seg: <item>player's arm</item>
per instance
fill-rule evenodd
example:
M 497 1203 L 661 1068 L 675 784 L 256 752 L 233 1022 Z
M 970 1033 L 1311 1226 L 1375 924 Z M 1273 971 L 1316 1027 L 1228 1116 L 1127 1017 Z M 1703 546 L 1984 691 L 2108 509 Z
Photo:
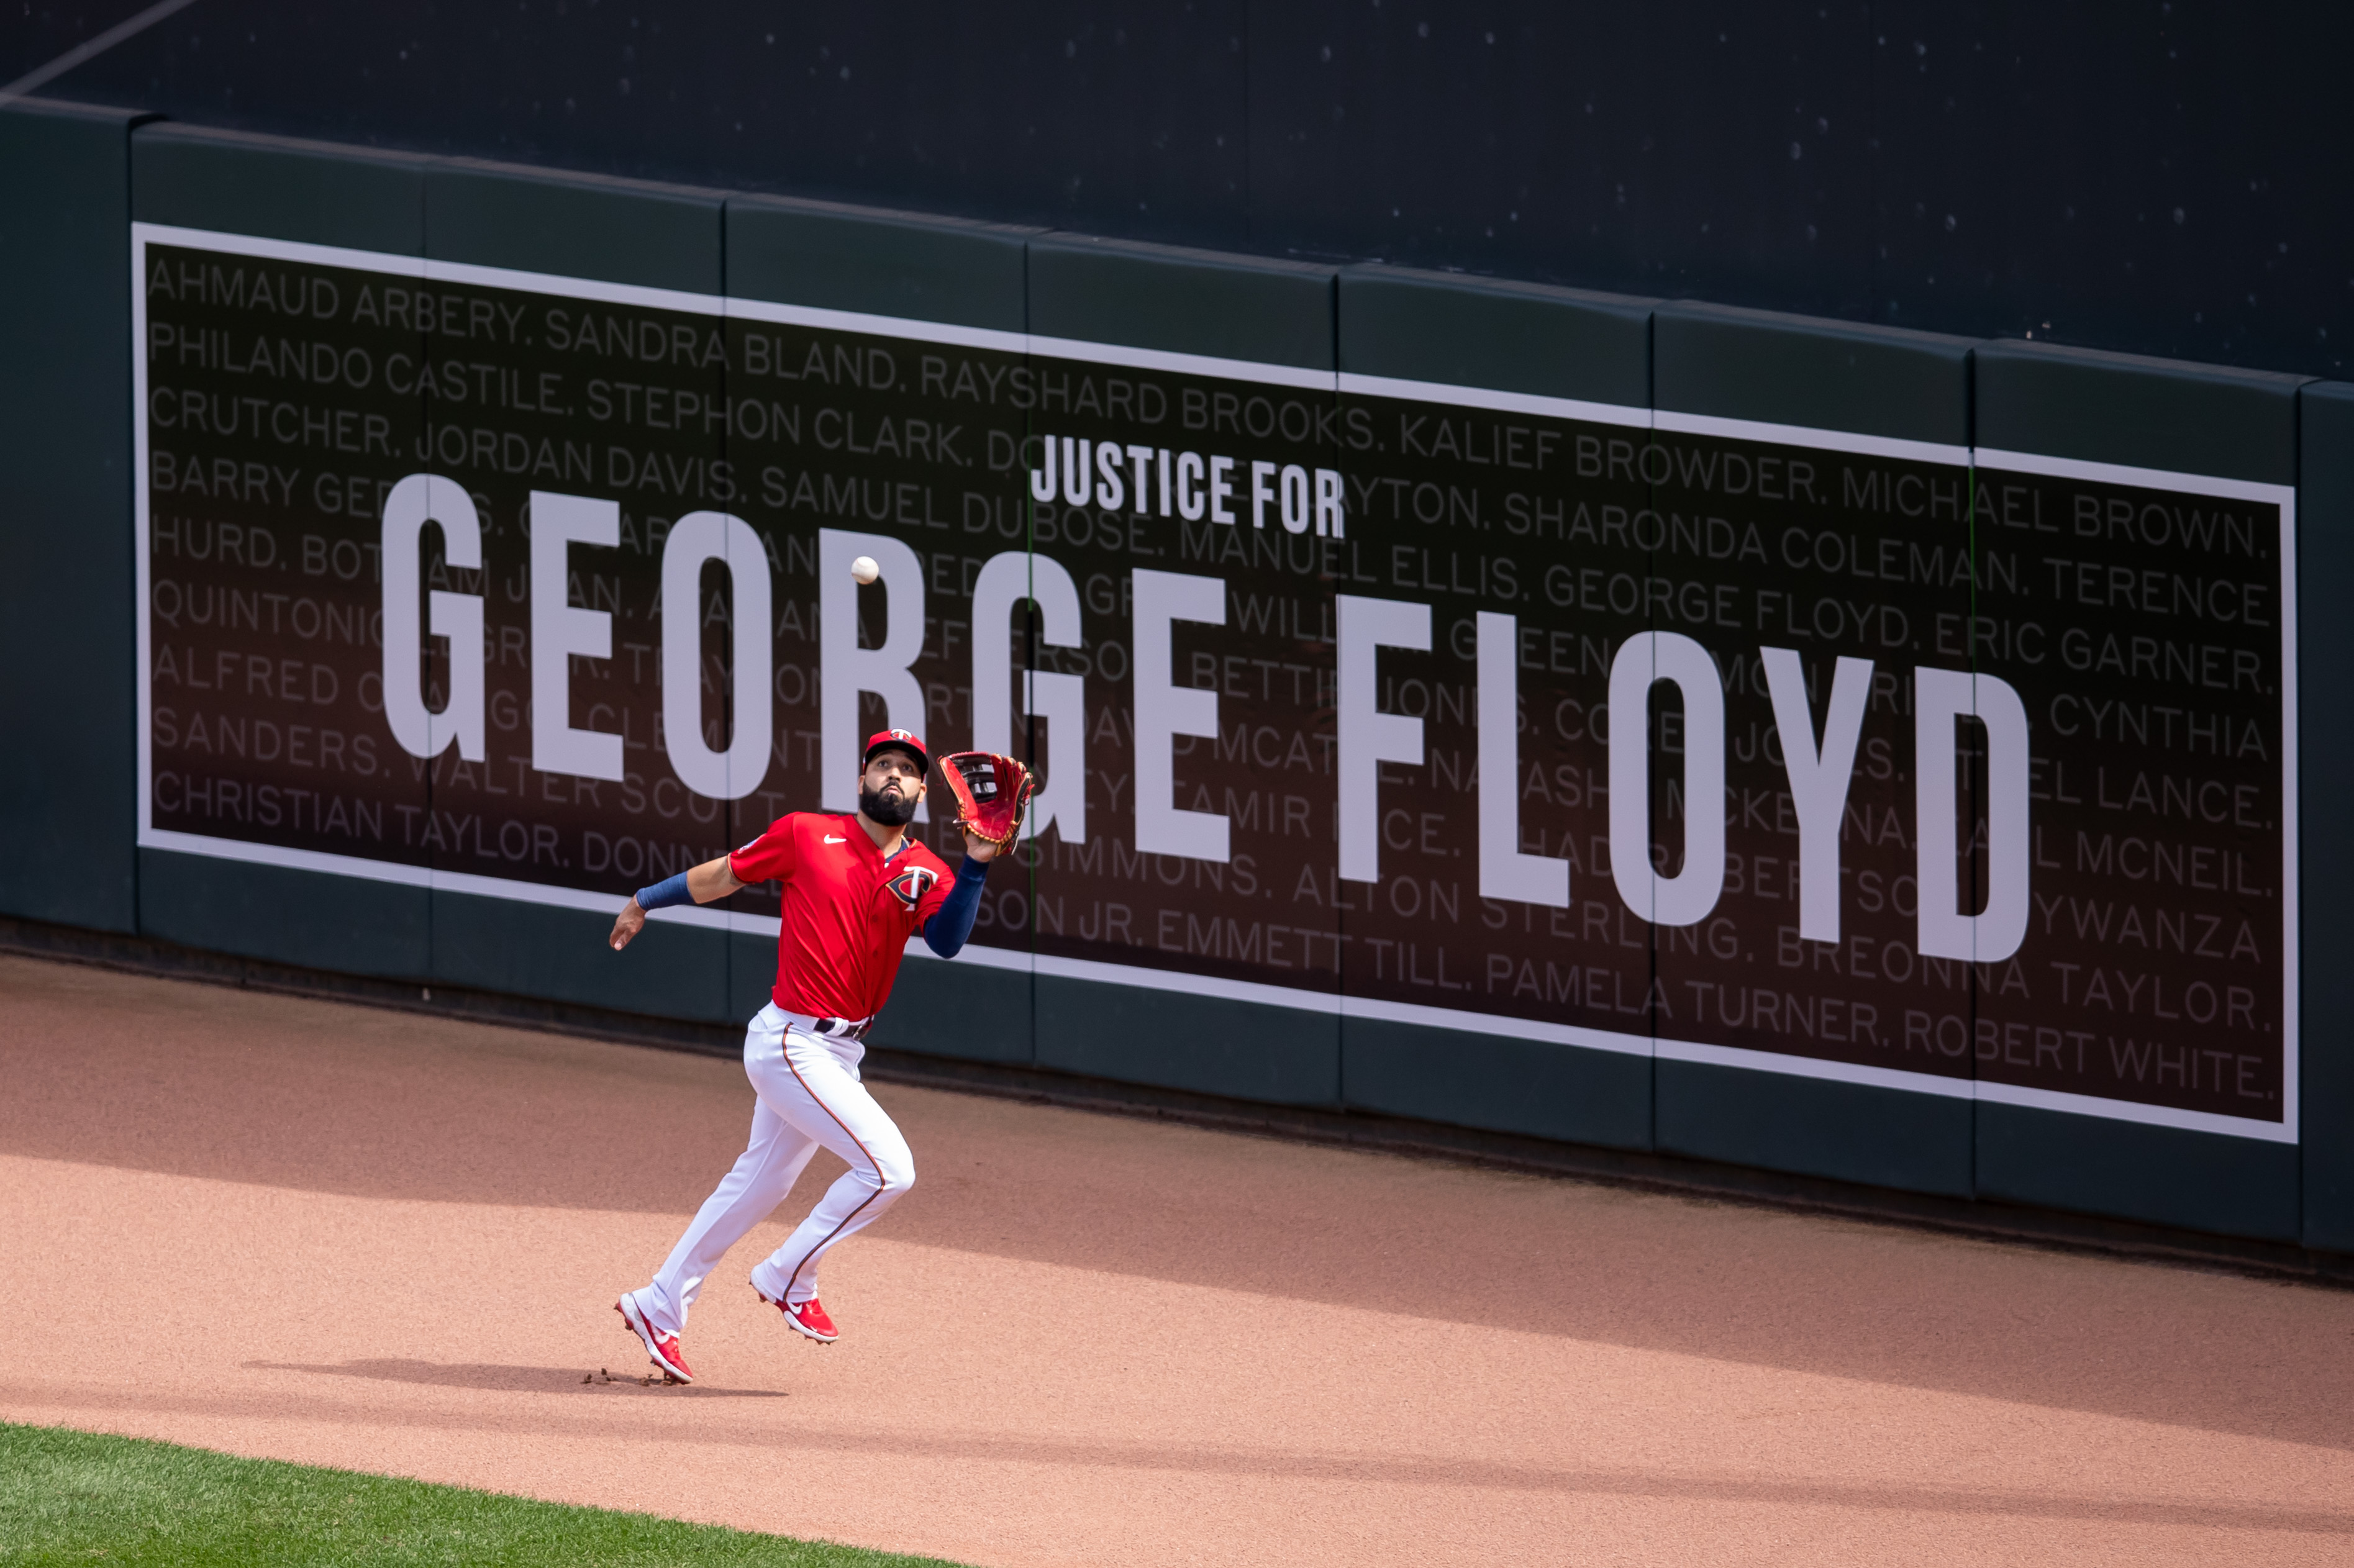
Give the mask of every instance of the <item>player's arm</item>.
M 730 856 L 724 855 L 643 889 L 632 896 L 620 913 L 609 940 L 613 950 L 623 949 L 644 926 L 649 909 L 689 904 L 706 904 L 726 896 L 748 885 L 736 875 Z
M 935 955 L 943 959 L 952 959 L 963 948 L 975 922 L 981 895 L 997 846 L 967 832 L 969 853 L 960 863 L 949 892 L 922 922 L 921 934 Z

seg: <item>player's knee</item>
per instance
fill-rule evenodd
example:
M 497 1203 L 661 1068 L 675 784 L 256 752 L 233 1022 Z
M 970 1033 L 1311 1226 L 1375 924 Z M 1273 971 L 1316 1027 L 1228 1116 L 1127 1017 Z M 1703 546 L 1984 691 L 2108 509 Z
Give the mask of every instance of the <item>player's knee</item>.
M 904 1149 L 896 1150 L 877 1150 L 875 1161 L 879 1195 L 886 1202 L 895 1200 L 913 1187 L 915 1181 L 915 1169 L 911 1154 Z

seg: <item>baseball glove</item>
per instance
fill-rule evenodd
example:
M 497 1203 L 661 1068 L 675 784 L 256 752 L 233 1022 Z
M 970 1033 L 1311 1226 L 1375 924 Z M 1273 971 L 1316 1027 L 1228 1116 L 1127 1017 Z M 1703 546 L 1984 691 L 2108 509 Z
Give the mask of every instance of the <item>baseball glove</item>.
M 1002 755 L 969 751 L 950 755 L 940 759 L 941 772 L 957 804 L 957 825 L 1003 850 L 1010 846 L 1020 829 L 1026 807 L 1036 785 L 1023 764 Z

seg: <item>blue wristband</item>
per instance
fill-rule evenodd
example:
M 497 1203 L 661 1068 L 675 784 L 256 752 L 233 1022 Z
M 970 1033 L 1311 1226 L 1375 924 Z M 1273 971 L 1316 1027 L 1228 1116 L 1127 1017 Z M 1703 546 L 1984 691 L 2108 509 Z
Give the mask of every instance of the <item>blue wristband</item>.
M 659 883 L 640 890 L 635 896 L 640 907 L 649 911 L 659 908 L 693 904 L 695 900 L 688 888 L 688 873 L 681 872 Z

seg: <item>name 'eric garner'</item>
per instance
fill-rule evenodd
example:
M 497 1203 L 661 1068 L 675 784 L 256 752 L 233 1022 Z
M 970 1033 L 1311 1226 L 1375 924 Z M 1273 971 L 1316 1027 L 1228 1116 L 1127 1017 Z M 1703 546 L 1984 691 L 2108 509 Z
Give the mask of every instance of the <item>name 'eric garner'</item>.
M 929 849 L 903 833 L 925 795 L 931 758 L 913 733 L 892 728 L 871 736 L 864 752 L 855 813 L 789 812 L 744 847 L 640 891 L 620 913 L 609 940 L 618 951 L 644 927 L 647 910 L 723 898 L 748 885 L 776 879 L 783 884 L 778 967 L 770 1001 L 748 1023 L 742 1059 L 757 1097 L 748 1147 L 692 1220 L 650 1283 L 621 1295 L 615 1307 L 662 1372 L 681 1382 L 693 1381 L 679 1340 L 706 1276 L 731 1246 L 780 1202 L 821 1145 L 849 1165 L 783 1245 L 750 1270 L 750 1285 L 800 1334 L 829 1343 L 839 1332 L 816 1298 L 818 1266 L 830 1248 L 874 1221 L 914 1183 L 913 1159 L 901 1131 L 860 1082 L 861 1040 L 887 999 L 909 938 L 919 932 L 938 957 L 954 957 L 970 935 L 995 844 L 966 827 L 967 856 L 954 874 Z

